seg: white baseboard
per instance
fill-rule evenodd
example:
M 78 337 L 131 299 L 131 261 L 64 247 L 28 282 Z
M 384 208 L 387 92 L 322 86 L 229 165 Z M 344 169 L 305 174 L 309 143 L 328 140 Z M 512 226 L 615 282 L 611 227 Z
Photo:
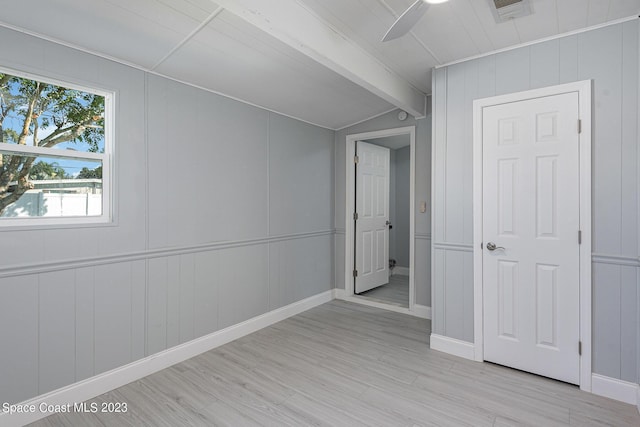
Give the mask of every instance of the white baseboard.
M 431 307 L 417 304 L 414 304 L 414 306 L 413 310 L 416 316 L 419 317 L 431 320 L 432 312 Z
M 640 384 L 638 384 L 637 389 L 637 407 L 639 414 L 640 412 Z
M 410 272 L 410 269 L 407 267 L 397 266 L 393 268 L 393 274 L 391 275 L 398 275 L 409 276 Z
M 34 413 L 7 414 L 3 412 L 0 405 L 0 426 L 20 426 L 33 422 L 52 414 L 43 413 L 38 410 L 42 403 L 49 405 L 64 405 L 82 402 L 142 378 L 156 372 L 242 337 L 307 310 L 330 301 L 334 299 L 335 289 L 333 289 L 291 304 L 221 330 L 155 354 L 123 366 L 21 403 L 21 405 L 35 405 L 36 409 Z
M 592 374 L 592 393 L 601 396 L 607 397 L 616 400 L 635 405 L 639 405 L 638 397 L 640 396 L 640 386 L 637 384 L 596 374 Z
M 431 349 L 454 355 L 460 357 L 471 360 L 475 360 L 475 348 L 474 344 L 456 339 L 435 334 L 432 333 L 430 337 L 430 345 Z
M 347 296 L 345 289 L 334 289 L 334 297 L 336 299 L 382 309 L 425 319 L 431 319 L 431 307 L 415 304 L 412 311 L 407 308 L 381 302 L 371 300 L 365 297 L 354 295 Z

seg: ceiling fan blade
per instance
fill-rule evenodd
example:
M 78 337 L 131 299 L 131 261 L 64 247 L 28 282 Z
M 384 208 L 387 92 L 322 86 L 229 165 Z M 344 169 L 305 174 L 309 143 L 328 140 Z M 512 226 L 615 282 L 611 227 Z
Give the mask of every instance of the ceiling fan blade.
M 398 38 L 408 33 L 411 29 L 426 12 L 430 5 L 423 0 L 417 0 L 414 4 L 407 9 L 394 23 L 383 37 L 382 42 L 384 42 Z

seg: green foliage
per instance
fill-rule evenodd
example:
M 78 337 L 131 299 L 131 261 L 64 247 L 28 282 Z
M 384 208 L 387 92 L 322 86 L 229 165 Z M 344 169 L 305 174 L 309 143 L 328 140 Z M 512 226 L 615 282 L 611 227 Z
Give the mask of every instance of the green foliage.
M 79 179 L 102 179 L 102 166 L 100 166 L 94 169 L 88 169 L 87 167 L 83 167 L 76 178 Z
M 2 142 L 11 143 L 17 143 L 19 136 L 17 132 L 12 129 L 3 129 L 3 131 L 2 138 L 3 136 Z
M 20 120 L 21 125 L 28 124 L 28 135 L 33 135 L 37 130 L 49 132 L 46 134 L 38 134 L 38 146 L 50 146 L 63 142 L 84 142 L 90 145 L 90 151 L 97 152 L 104 136 L 104 97 L 89 93 L 23 78 L 0 73 L 0 107 L 2 111 L 0 118 L 0 125 L 5 116 Z M 21 129 L 14 129 L 14 132 L 21 132 Z M 5 128 L 2 136 L 7 136 Z
M 32 180 L 39 180 L 62 179 L 66 179 L 71 178 L 66 172 L 59 164 L 55 162 L 49 163 L 43 161 L 39 161 L 31 167 L 29 174 L 29 178 Z

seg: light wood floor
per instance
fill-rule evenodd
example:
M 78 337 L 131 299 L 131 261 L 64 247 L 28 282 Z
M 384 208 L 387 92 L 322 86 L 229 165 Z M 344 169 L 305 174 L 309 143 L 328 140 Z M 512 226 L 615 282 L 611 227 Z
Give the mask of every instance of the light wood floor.
M 358 295 L 375 301 L 399 306 L 407 308 L 409 307 L 409 277 L 401 275 L 393 275 L 390 278 L 388 283 L 360 294 Z
M 579 391 L 577 387 L 487 363 L 476 363 L 430 350 L 428 344 L 430 321 L 350 303 L 333 301 L 101 396 L 93 402 L 126 402 L 130 410 L 125 414 L 85 414 L 55 415 L 33 425 L 40 426 L 150 426 L 217 425 L 240 426 L 268 425 L 277 426 L 435 426 L 508 426 L 519 425 L 542 426 L 640 426 L 640 416 L 635 407 Z

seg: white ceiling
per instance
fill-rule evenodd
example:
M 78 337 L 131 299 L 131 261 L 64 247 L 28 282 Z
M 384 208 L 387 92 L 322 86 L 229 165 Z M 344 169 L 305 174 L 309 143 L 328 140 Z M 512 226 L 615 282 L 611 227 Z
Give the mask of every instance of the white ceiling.
M 361 82 L 336 67 L 321 65 L 300 49 L 285 43 L 251 24 L 244 18 L 221 8 L 208 0 L 0 0 L 0 24 L 56 40 L 291 116 L 332 129 L 338 129 L 393 109 L 394 105 L 378 92 L 365 89 Z M 281 0 L 278 4 L 302 3 L 330 32 L 336 32 L 375 59 L 381 70 L 400 78 L 406 86 L 428 94 L 431 90 L 431 69 L 435 66 L 500 49 L 640 14 L 640 0 L 531 0 L 534 14 L 502 24 L 495 24 L 488 0 L 454 0 L 432 7 L 407 36 L 384 44 L 379 41 L 392 23 L 414 0 Z

